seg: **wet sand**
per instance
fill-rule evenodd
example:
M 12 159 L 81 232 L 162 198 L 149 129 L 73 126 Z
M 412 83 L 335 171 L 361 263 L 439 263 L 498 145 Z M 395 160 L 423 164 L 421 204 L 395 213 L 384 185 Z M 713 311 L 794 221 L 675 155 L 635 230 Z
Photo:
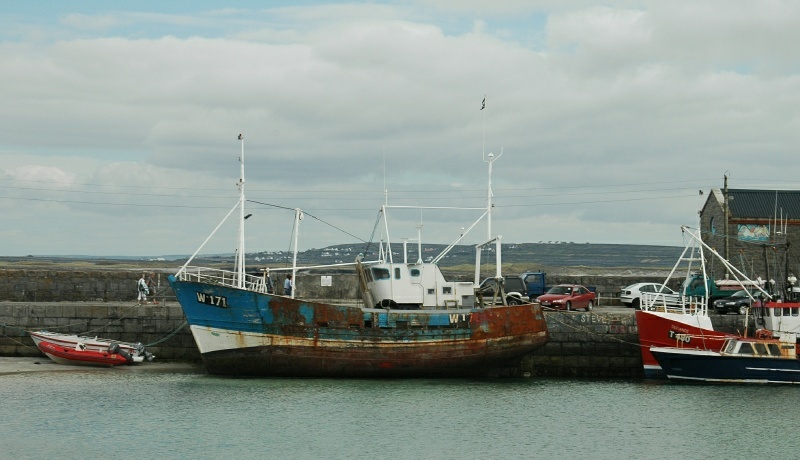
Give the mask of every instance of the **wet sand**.
M 157 358 L 153 362 L 111 367 L 103 367 L 79 365 L 69 365 L 57 364 L 45 356 L 40 357 L 0 357 L 0 375 L 40 372 L 119 372 L 136 373 L 147 372 L 170 373 L 207 373 L 202 363 L 158 362 Z

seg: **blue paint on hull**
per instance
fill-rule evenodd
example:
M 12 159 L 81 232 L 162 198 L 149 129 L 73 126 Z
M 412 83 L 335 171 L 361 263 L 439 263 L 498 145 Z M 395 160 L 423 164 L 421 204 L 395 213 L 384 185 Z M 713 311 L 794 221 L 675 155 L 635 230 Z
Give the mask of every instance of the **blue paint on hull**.
M 281 343 L 258 346 L 224 346 L 201 354 L 210 373 L 225 375 L 345 377 L 393 377 L 477 375 L 489 368 L 500 367 L 542 346 L 548 339 L 547 327 L 540 306 L 532 305 L 451 311 L 445 310 L 384 310 L 309 302 L 218 285 L 179 280 L 170 275 L 169 280 L 197 340 L 198 329 L 208 328 L 218 332 L 205 334 L 205 340 L 213 340 L 214 334 L 226 335 L 229 343 L 240 334 L 279 338 Z
M 663 352 L 651 350 L 669 378 L 677 380 L 740 383 L 800 383 L 800 362 L 796 359 L 788 359 L 776 357 L 754 357 L 713 355 L 713 356 Z

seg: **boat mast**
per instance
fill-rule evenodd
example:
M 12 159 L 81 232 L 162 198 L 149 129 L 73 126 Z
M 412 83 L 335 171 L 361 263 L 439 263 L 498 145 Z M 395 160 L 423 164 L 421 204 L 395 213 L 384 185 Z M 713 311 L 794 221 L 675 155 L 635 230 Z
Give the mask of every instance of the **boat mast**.
M 292 280 L 293 286 L 295 286 L 296 280 L 298 244 L 299 230 L 299 226 L 300 222 L 303 218 L 303 214 L 300 208 L 295 208 L 295 216 L 294 233 L 293 240 L 294 238 L 293 252 L 292 275 Z M 291 294 L 291 298 L 295 298 L 296 289 L 292 289 Z
M 237 255 L 237 287 L 241 289 L 244 288 L 245 258 L 244 226 L 245 216 L 245 211 L 244 207 L 245 203 L 244 186 L 244 139 L 242 134 L 240 133 L 238 137 L 241 143 L 240 168 L 240 178 L 237 184 L 240 192 L 239 205 L 240 210 L 239 225 L 239 233 Z
M 487 159 L 483 159 L 488 163 L 488 176 L 487 199 L 487 242 L 491 242 L 493 238 L 492 229 L 492 210 L 494 206 L 493 202 L 492 179 L 493 162 L 500 158 L 504 152 L 501 146 L 501 153 L 496 157 L 490 152 Z M 501 262 L 501 235 L 497 235 L 494 239 L 496 246 L 496 271 L 495 278 L 500 280 L 502 271 Z

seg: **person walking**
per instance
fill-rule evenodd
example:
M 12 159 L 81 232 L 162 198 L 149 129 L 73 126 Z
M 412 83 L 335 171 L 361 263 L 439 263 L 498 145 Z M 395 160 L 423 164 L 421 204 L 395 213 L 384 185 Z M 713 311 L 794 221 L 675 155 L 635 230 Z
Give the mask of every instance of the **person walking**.
M 147 281 L 148 292 L 151 296 L 154 304 L 158 304 L 156 297 L 157 285 L 155 279 L 155 273 L 151 272 L 149 277 Z
M 292 276 L 291 274 L 287 274 L 284 283 L 284 295 L 289 296 L 293 295 L 292 294 L 293 285 L 292 280 Z
M 138 305 L 142 305 L 143 303 L 147 304 L 147 298 L 148 290 L 147 283 L 145 279 L 145 274 L 143 273 L 137 284 L 138 290 Z

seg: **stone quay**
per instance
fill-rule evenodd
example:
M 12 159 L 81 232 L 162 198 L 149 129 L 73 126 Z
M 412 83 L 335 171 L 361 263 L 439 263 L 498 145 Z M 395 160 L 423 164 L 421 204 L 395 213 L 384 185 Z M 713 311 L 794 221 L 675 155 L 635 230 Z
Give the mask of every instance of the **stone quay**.
M 35 346 L 26 331 L 45 330 L 93 336 L 144 344 L 159 360 L 193 362 L 200 361 L 200 355 L 185 321 L 185 317 L 166 281 L 165 271 L 158 271 L 159 287 L 156 294 L 157 304 L 138 305 L 136 301 L 136 281 L 147 269 L 136 268 L 128 270 L 42 270 L 10 269 L 0 270 L 0 357 L 43 356 Z M 633 310 L 618 306 L 613 291 L 633 282 L 654 280 L 629 277 L 563 277 L 549 277 L 556 283 L 569 282 L 597 286 L 601 302 L 592 312 L 545 312 L 550 335 L 549 344 L 520 360 L 518 373 L 534 376 L 582 378 L 643 378 L 641 356 Z M 297 280 L 300 296 L 334 302 L 355 303 L 357 295 L 354 275 L 337 275 L 333 283 L 321 283 L 316 275 L 300 275 Z M 744 330 L 744 317 L 736 315 L 712 315 L 716 329 L 733 332 Z

